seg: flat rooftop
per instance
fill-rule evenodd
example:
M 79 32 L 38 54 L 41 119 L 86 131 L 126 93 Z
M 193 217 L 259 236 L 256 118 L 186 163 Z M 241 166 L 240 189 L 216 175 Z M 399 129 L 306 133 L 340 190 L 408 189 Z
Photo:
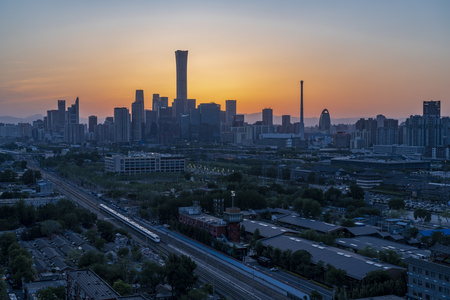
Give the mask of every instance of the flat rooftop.
M 294 253 L 299 250 L 305 250 L 312 255 L 311 262 L 316 264 L 320 261 L 324 262 L 325 266 L 328 263 L 339 269 L 345 270 L 348 276 L 355 279 L 360 280 L 364 279 L 368 272 L 379 270 L 404 270 L 403 268 L 382 262 L 374 261 L 367 257 L 363 256 L 341 249 L 326 245 L 322 245 L 305 239 L 284 235 L 280 235 L 262 240 L 263 245 L 266 247 L 270 245 L 283 251 L 289 249 Z
M 300 232 L 287 228 L 280 226 L 275 225 L 270 223 L 252 220 L 244 219 L 240 224 L 244 226 L 246 231 L 252 233 L 257 229 L 259 230 L 261 236 L 264 237 L 271 237 L 287 233 L 292 233 L 296 234 Z

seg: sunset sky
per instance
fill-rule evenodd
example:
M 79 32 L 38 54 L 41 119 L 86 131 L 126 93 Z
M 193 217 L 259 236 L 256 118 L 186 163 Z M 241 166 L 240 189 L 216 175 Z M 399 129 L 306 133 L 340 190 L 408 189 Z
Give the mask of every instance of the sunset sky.
M 57 99 L 65 99 L 67 107 L 80 97 L 80 116 L 98 115 L 101 123 L 106 116 L 112 116 L 114 107 L 131 107 L 136 89 L 144 89 L 145 109 L 150 109 L 153 92 L 169 98 L 171 103 L 176 94 L 175 50 L 188 50 L 188 97 L 197 99 L 197 103 L 215 102 L 224 106 L 226 99 L 236 99 L 238 113 L 260 112 L 265 107 L 271 107 L 276 115 L 288 114 L 299 117 L 300 80 L 304 80 L 305 117 L 318 117 L 325 107 L 330 111 L 331 118 L 358 117 L 375 117 L 378 113 L 390 118 L 400 118 L 422 113 L 422 100 L 441 100 L 442 116 L 450 116 L 450 1 L 355 1 L 99 1 L 0 1 L 0 115 L 23 117 L 57 108 Z

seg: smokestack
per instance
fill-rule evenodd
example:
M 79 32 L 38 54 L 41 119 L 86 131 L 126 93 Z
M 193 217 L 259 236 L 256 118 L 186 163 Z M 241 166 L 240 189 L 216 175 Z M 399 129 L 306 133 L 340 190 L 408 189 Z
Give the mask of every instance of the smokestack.
M 300 114 L 300 130 L 299 134 L 301 139 L 303 140 L 304 138 L 304 122 L 303 105 L 303 80 L 300 81 L 301 85 L 301 99 Z

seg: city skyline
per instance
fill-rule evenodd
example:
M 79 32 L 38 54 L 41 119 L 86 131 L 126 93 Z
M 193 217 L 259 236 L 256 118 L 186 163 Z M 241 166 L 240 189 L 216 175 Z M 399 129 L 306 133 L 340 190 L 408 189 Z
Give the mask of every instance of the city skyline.
M 1 44 L 0 67 L 0 100 L 1 114 L 22 117 L 52 109 L 57 100 L 64 99 L 70 103 L 80 96 L 80 118 L 96 114 L 100 119 L 114 115 L 114 107 L 131 107 L 136 90 L 144 90 L 147 98 L 145 109 L 151 109 L 151 95 L 156 93 L 169 98 L 169 104 L 176 98 L 176 73 L 174 51 L 180 49 L 189 50 L 189 61 L 187 69 L 189 98 L 197 99 L 197 104 L 215 102 L 225 109 L 225 100 L 237 99 L 237 113 L 253 113 L 272 107 L 274 115 L 299 116 L 300 104 L 299 81 L 304 80 L 307 85 L 304 92 L 304 118 L 319 117 L 324 108 L 330 112 L 331 118 L 370 117 L 383 114 L 390 118 L 403 118 L 422 113 L 420 102 L 432 100 L 445 102 L 450 89 L 446 81 L 450 74 L 449 3 L 442 1 L 423 2 L 413 1 L 362 3 L 355 1 L 310 3 L 306 2 L 286 2 L 282 6 L 269 2 L 257 2 L 235 3 L 236 7 L 219 3 L 201 2 L 169 4 L 135 1 L 126 4 L 101 2 L 73 4 L 45 1 L 40 3 L 27 2 L 25 6 L 7 2 L 0 3 Z M 442 116 L 450 116 L 450 106 L 443 105 Z M 194 8 L 192 4 L 204 4 Z

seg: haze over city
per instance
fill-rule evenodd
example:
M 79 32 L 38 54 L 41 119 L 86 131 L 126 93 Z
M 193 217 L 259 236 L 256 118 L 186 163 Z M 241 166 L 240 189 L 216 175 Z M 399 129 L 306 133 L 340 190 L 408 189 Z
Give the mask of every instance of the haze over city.
M 22 117 L 52 109 L 58 99 L 65 99 L 70 103 L 80 96 L 80 117 L 96 115 L 100 118 L 113 115 L 113 107 L 130 107 L 136 89 L 144 90 L 146 109 L 150 109 L 151 95 L 155 92 L 172 100 L 176 97 L 175 66 L 174 50 L 189 50 L 187 91 L 190 98 L 196 98 L 198 103 L 215 102 L 224 106 L 226 99 L 237 99 L 239 113 L 253 113 L 270 106 L 275 115 L 289 114 L 299 117 L 299 80 L 305 80 L 305 118 L 318 117 L 325 107 L 333 118 L 364 117 L 383 114 L 391 118 L 402 118 L 421 113 L 422 101 L 439 100 L 445 103 L 450 91 L 450 38 L 450 3 L 446 1 L 384 1 L 370 2 L 348 1 L 286 1 L 281 4 L 267 1 L 254 1 L 217 3 L 205 1 L 186 2 L 174 1 L 163 3 L 141 1 L 123 2 L 97 1 L 93 3 L 85 1 L 71 3 L 52 1 L 5 2 L 0 2 L 0 114 Z M 450 115 L 450 105 L 443 105 L 441 114 Z

